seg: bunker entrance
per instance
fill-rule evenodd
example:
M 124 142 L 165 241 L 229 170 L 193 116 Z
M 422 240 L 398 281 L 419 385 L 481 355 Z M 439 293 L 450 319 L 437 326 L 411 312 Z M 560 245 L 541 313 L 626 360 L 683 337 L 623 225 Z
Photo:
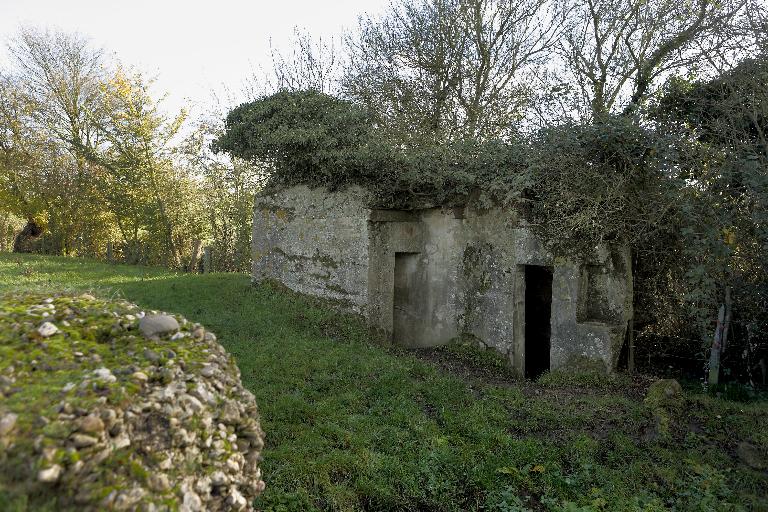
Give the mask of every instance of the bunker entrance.
M 525 271 L 525 378 L 535 379 L 550 368 L 550 352 L 552 285 L 552 267 L 526 265 Z
M 397 344 L 407 346 L 415 346 L 418 342 L 417 336 L 421 320 L 420 316 L 420 297 L 424 296 L 420 288 L 422 284 L 419 261 L 421 254 L 412 252 L 396 252 L 395 257 L 393 311 L 393 341 Z

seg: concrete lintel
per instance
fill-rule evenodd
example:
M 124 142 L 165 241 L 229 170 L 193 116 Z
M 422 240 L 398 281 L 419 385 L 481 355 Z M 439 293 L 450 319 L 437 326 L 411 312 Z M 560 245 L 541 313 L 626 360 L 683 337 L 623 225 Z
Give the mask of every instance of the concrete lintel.
M 418 220 L 418 216 L 414 212 L 402 210 L 372 209 L 370 209 L 369 220 L 373 222 L 413 222 Z

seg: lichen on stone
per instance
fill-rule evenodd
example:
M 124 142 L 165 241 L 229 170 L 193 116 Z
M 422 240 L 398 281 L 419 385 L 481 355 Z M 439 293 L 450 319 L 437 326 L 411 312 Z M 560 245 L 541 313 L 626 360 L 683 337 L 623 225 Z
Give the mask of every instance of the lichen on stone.
M 0 297 L 0 494 L 34 505 L 54 502 L 56 510 L 252 510 L 251 503 L 264 487 L 259 467 L 263 438 L 254 396 L 241 386 L 239 370 L 212 333 L 182 317 L 143 309 L 123 301 L 103 301 L 88 295 L 28 295 Z M 140 322 L 152 314 L 157 322 L 179 328 L 141 333 Z

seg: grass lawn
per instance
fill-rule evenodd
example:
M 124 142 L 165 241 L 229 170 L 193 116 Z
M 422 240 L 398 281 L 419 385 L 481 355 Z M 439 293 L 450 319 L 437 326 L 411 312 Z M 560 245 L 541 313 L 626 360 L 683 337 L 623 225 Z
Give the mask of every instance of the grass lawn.
M 0 294 L 24 289 L 87 290 L 103 296 L 119 295 L 148 308 L 177 312 L 212 329 L 237 360 L 244 383 L 257 397 L 267 438 L 263 467 L 267 489 L 256 505 L 265 510 L 283 511 L 326 510 L 510 511 L 537 510 L 593 511 L 614 510 L 768 510 L 768 472 L 748 467 L 737 456 L 739 442 L 748 442 L 764 451 L 768 448 L 768 402 L 731 402 L 688 391 L 685 413 L 673 415 L 669 435 L 659 435 L 651 411 L 641 403 L 646 379 L 550 376 L 537 383 L 510 381 L 490 354 L 457 347 L 413 354 L 371 343 L 361 321 L 337 314 L 313 301 L 268 285 L 251 286 L 248 276 L 231 274 L 185 275 L 152 268 L 104 264 L 86 260 L 0 254 Z

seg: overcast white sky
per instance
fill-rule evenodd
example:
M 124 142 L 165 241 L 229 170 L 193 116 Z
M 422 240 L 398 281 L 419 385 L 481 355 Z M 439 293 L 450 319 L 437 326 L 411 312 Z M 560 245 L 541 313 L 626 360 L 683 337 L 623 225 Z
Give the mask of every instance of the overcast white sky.
M 207 102 L 212 89 L 221 92 L 224 86 L 232 90 L 239 90 L 244 79 L 260 66 L 270 67 L 270 37 L 275 48 L 287 50 L 295 26 L 305 29 L 314 36 L 330 37 L 339 35 L 346 28 L 354 28 L 360 13 L 379 14 L 387 4 L 389 0 L 275 0 L 263 1 L 229 0 L 208 1 L 188 0 L 0 0 L 0 35 L 3 40 L 0 58 L 6 59 L 5 43 L 22 25 L 76 31 L 89 37 L 96 46 L 115 53 L 123 63 L 135 66 L 147 74 L 156 78 L 156 92 L 167 92 L 166 109 L 173 110 L 180 108 L 189 99 L 195 102 Z

